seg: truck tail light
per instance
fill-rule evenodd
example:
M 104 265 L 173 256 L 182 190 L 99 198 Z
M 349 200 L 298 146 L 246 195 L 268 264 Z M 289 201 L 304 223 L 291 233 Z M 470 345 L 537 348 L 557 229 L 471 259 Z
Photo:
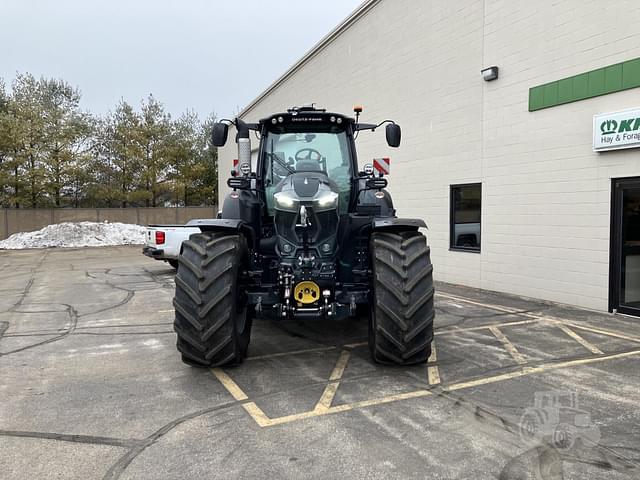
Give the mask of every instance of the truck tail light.
M 164 244 L 165 242 L 165 232 L 161 231 L 156 231 L 155 234 L 155 242 L 157 245 Z

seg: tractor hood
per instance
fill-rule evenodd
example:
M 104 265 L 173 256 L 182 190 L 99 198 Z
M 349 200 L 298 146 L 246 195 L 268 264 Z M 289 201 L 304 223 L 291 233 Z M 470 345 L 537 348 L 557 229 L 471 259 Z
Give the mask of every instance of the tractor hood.
M 339 221 L 338 212 L 338 200 L 339 196 L 337 185 L 322 172 L 298 172 L 288 176 L 280 182 L 274 195 L 275 211 L 275 227 L 278 240 L 278 250 L 283 258 L 297 258 L 301 255 L 308 256 L 311 251 L 315 258 L 330 257 L 334 255 L 336 246 L 336 238 Z
M 339 195 L 337 185 L 332 181 L 323 173 L 309 172 L 299 172 L 290 175 L 281 181 L 276 190 L 274 197 L 276 210 L 292 212 L 299 212 L 301 205 L 307 209 L 312 208 L 315 212 L 319 212 L 337 209 Z

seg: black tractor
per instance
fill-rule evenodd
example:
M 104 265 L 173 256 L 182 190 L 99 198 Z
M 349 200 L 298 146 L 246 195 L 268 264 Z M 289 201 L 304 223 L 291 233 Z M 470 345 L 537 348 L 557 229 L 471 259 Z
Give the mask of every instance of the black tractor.
M 230 189 L 217 219 L 195 221 L 202 231 L 183 243 L 176 280 L 175 309 L 175 328 L 178 348 L 185 363 L 205 367 L 239 364 L 246 357 L 253 318 L 310 320 L 329 319 L 342 320 L 367 310 L 369 326 L 368 342 L 373 359 L 380 363 L 406 365 L 425 362 L 430 355 L 433 336 L 434 296 L 430 250 L 419 228 L 426 226 L 423 220 L 397 218 L 384 176 L 370 164 L 358 167 L 355 142 L 359 131 L 374 131 L 386 123 L 386 139 L 389 146 L 399 147 L 401 135 L 400 126 L 388 120 L 378 124 L 359 123 L 361 108 L 355 108 L 355 118 L 311 107 L 291 108 L 254 123 L 225 120 L 213 126 L 213 144 L 218 147 L 226 144 L 229 124 L 235 125 L 238 148 L 238 165 L 227 182 Z M 251 130 L 261 141 L 252 158 L 250 138 Z

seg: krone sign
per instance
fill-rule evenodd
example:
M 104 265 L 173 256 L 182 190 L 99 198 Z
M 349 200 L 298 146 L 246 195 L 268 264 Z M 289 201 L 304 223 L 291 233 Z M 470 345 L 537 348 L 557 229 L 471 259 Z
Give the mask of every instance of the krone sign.
M 617 112 L 594 115 L 593 126 L 593 151 L 602 151 L 640 147 L 640 108 Z

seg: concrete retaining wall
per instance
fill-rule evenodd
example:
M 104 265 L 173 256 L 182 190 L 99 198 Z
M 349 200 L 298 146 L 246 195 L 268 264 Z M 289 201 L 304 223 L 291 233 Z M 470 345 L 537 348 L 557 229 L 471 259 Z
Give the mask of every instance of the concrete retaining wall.
M 85 208 L 73 209 L 0 209 L 0 241 L 15 233 L 39 230 L 47 225 L 66 222 L 75 222 L 86 221 L 101 222 L 105 221 L 145 225 L 152 224 L 183 224 L 194 218 L 215 218 L 217 211 L 217 207 L 200 207 L 162 208 L 109 208 L 89 209 Z

